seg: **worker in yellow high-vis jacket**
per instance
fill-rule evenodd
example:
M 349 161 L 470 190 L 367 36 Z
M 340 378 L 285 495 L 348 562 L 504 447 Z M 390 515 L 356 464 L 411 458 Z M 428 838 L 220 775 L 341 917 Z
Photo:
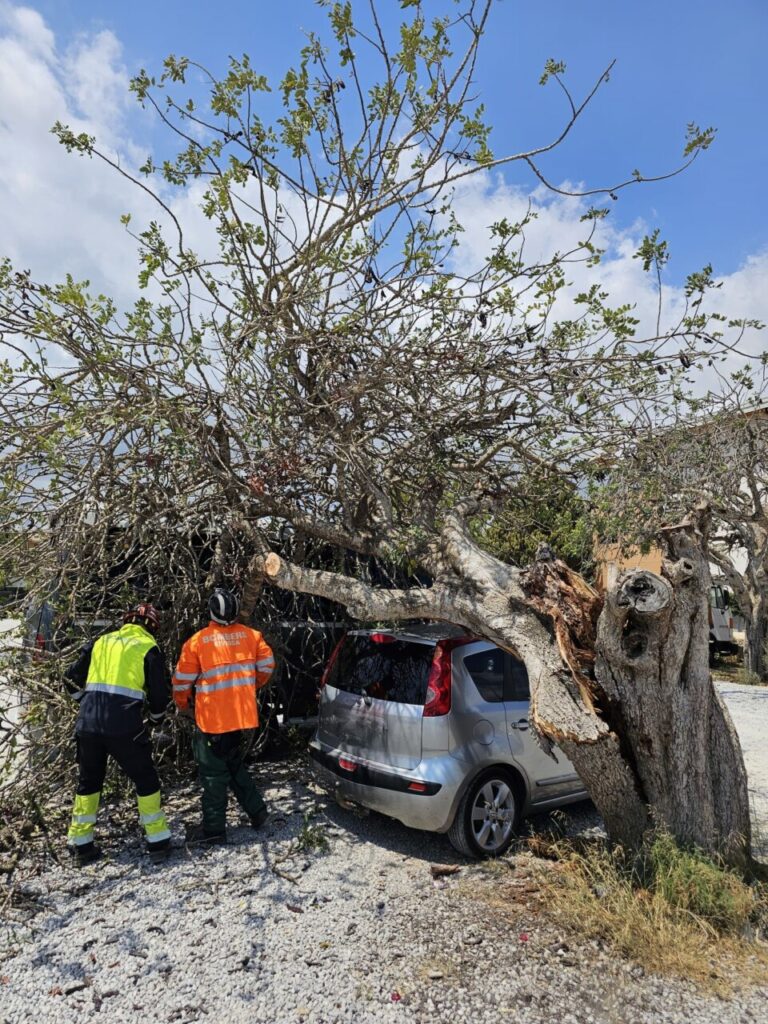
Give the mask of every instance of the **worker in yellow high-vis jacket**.
M 94 830 L 108 758 L 112 757 L 135 785 L 141 822 L 143 826 L 148 850 L 153 860 L 161 860 L 168 853 L 170 834 L 166 818 L 162 809 L 159 779 L 152 759 L 151 744 L 142 713 L 147 704 L 150 722 L 156 724 L 162 721 L 169 703 L 170 692 L 163 655 L 155 638 L 159 623 L 158 613 L 151 604 L 143 603 L 126 613 L 122 627 L 101 637 L 83 649 L 79 658 L 66 673 L 67 679 L 82 691 L 77 695 L 80 705 L 76 728 L 79 777 L 68 836 L 68 846 L 80 865 L 97 860 L 102 853 L 94 841 Z

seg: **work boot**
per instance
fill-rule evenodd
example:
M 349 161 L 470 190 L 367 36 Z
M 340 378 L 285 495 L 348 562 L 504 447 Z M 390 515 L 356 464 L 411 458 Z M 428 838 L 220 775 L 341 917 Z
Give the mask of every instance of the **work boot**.
M 205 831 L 204 825 L 200 824 L 186 828 L 186 841 L 187 845 L 226 845 L 227 839 L 225 832 L 210 833 Z
M 251 827 L 255 829 L 259 829 L 269 821 L 270 813 L 267 807 L 264 807 L 259 813 L 252 818 L 250 820 Z
M 168 858 L 171 852 L 170 841 L 166 839 L 155 843 L 147 843 L 146 848 L 151 862 L 156 865 L 164 863 Z
M 83 867 L 101 859 L 103 855 L 102 849 L 93 842 L 88 842 L 90 843 L 77 845 L 73 844 L 68 844 L 67 848 L 77 867 Z

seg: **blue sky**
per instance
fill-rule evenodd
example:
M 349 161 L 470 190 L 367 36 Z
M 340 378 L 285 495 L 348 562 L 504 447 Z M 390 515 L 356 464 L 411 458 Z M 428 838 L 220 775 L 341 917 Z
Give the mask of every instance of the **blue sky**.
M 569 82 L 578 94 L 615 57 L 618 62 L 611 81 L 572 140 L 545 167 L 553 179 L 605 183 L 638 167 L 646 174 L 673 168 L 681 155 L 684 127 L 689 120 L 718 127 L 716 144 L 682 178 L 625 192 L 611 214 L 618 227 L 628 227 L 639 218 L 650 227 L 659 226 L 674 253 L 668 276 L 678 282 L 689 271 L 710 260 L 719 274 L 732 274 L 750 257 L 768 248 L 768 133 L 766 129 L 768 102 L 768 4 L 763 0 L 646 0 L 641 5 L 609 0 L 589 0 L 581 4 L 557 0 L 538 4 L 498 0 L 478 71 L 478 89 L 494 128 L 493 151 L 530 147 L 548 137 L 563 109 L 555 88 L 541 89 L 536 82 L 548 56 L 567 61 Z M 302 29 L 321 26 L 324 14 L 312 0 L 285 0 L 282 4 L 251 0 L 221 0 L 216 4 L 170 0 L 107 4 L 96 0 L 32 0 L 63 49 L 79 38 L 108 28 L 122 47 L 121 60 L 130 74 L 142 66 L 155 70 L 167 53 L 187 54 L 215 70 L 223 69 L 227 55 L 248 52 L 259 69 L 276 81 L 303 42 Z M 379 5 L 393 23 L 400 12 L 395 0 L 383 0 Z M 426 11 L 452 10 L 451 0 L 429 0 Z M 151 137 L 132 115 L 130 124 L 139 137 Z M 518 170 L 509 174 L 510 182 L 526 185 L 526 180 Z

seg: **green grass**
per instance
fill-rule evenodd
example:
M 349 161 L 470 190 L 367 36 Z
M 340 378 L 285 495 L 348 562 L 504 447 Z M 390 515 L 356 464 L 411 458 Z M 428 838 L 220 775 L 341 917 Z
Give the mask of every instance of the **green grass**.
M 693 916 L 707 923 L 722 933 L 739 934 L 759 908 L 758 894 L 735 873 L 719 865 L 696 850 L 681 849 L 669 834 L 660 833 L 648 851 L 644 874 L 650 879 L 649 890 L 672 908 Z
M 716 654 L 711 665 L 712 674 L 716 678 L 743 685 L 767 685 L 765 680 L 763 680 L 755 673 L 747 671 L 744 667 L 742 653 L 731 655 Z

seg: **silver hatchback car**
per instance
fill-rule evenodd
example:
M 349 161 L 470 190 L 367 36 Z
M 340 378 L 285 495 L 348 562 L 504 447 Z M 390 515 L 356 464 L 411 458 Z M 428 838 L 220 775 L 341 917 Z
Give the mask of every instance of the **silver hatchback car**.
M 498 856 L 507 849 L 523 814 L 581 800 L 588 796 L 572 765 L 558 749 L 547 755 L 529 728 L 529 685 L 525 664 L 487 641 L 463 635 L 448 625 L 415 627 L 395 632 L 364 630 L 347 632 L 334 651 L 323 676 L 317 729 L 309 745 L 319 780 L 345 799 L 394 818 L 411 827 L 445 833 L 458 851 L 470 857 Z

